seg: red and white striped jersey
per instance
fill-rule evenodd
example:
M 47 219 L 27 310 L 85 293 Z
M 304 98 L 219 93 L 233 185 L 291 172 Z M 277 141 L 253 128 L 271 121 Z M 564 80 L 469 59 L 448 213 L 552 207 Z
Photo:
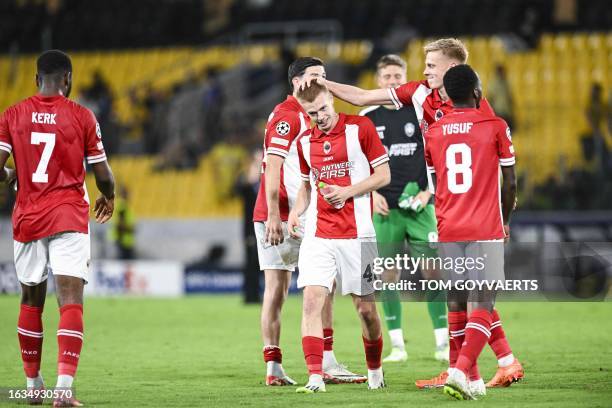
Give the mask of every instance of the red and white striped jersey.
M 294 203 L 301 184 L 299 173 L 299 165 L 296 141 L 303 135 L 309 132 L 309 126 L 310 122 L 307 115 L 294 96 L 289 95 L 286 100 L 276 106 L 268 119 L 265 133 L 262 172 L 258 194 L 253 214 L 253 222 L 266 222 L 268 217 L 264 174 L 267 155 L 272 154 L 285 158 L 285 160 L 281 169 L 279 191 L 279 208 L 282 221 L 287 221 L 289 212 Z
M 424 134 L 432 124 L 441 119 L 444 115 L 453 111 L 453 105 L 451 100 L 443 101 L 437 89 L 431 89 L 426 80 L 419 81 L 411 81 L 396 88 L 388 88 L 389 97 L 398 110 L 405 105 L 412 105 L 415 110 L 423 132 Z M 495 115 L 493 110 L 487 101 L 483 98 L 480 103 L 480 111 L 491 116 Z
M 504 238 L 500 182 L 500 166 L 511 166 L 515 164 L 515 159 L 510 130 L 503 119 L 485 114 L 474 108 L 458 108 L 434 124 L 425 135 L 425 154 L 428 171 L 435 172 L 437 182 L 435 204 L 439 238 L 439 242 L 457 242 L 500 239 Z
M 307 210 L 304 236 L 313 236 L 330 239 L 347 239 L 375 237 L 375 232 L 372 221 L 372 200 L 371 193 L 348 199 L 343 207 L 338 209 L 327 203 L 318 189 L 319 181 L 331 185 L 347 186 L 357 184 L 371 175 L 375 167 L 387 162 L 389 158 L 372 122 L 369 118 L 355 115 L 347 115 L 340 113 L 338 123 L 328 134 L 324 133 L 317 128 L 313 129 L 312 134 L 303 136 L 298 143 L 298 150 L 302 180 L 311 183 L 311 193 L 310 204 Z
M 54 96 L 45 96 L 37 94 L 7 109 L 0 117 L 0 149 L 13 154 L 18 180 L 18 190 L 13 215 L 13 229 L 14 239 L 20 242 L 29 242 L 61 232 L 70 231 L 88 233 L 89 204 L 84 182 L 85 178 L 84 160 L 91 164 L 106 161 L 100 128 L 93 113 L 88 109 L 60 95 Z

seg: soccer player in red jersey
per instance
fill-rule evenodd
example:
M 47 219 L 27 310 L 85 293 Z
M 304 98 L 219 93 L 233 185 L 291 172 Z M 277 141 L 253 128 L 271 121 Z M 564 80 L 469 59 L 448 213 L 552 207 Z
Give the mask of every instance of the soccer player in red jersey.
M 306 212 L 303 242 L 300 249 L 298 287 L 303 288 L 302 344 L 310 379 L 305 386 L 297 389 L 298 393 L 325 392 L 322 365 L 324 347 L 322 309 L 333 288 L 336 276 L 341 283 L 343 295 L 351 294 L 362 324 L 362 332 L 368 370 L 368 387 L 376 390 L 385 386 L 382 369 L 382 345 L 381 325 L 374 296 L 372 264 L 377 254 L 375 232 L 372 220 L 372 191 L 390 183 L 389 159 L 372 122 L 368 118 L 335 113 L 332 94 L 322 85 L 314 83 L 298 92 L 296 96 L 316 125 L 311 134 L 303 136 L 298 142 L 298 152 L 303 183 L 295 206 L 289 216 L 288 229 L 294 236 L 300 224 L 299 216 Z
M 481 257 L 484 267 L 479 271 L 474 268 L 450 273 L 455 280 L 475 279 L 488 280 L 503 280 L 503 243 L 509 234 L 509 221 L 516 196 L 516 185 L 514 169 L 515 159 L 510 130 L 503 119 L 482 112 L 478 109 L 482 92 L 479 78 L 469 65 L 461 64 L 448 69 L 443 79 L 446 92 L 454 104 L 454 110 L 432 125 L 425 135 L 425 153 L 428 170 L 435 174 L 435 203 L 441 253 L 446 257 L 456 258 Z M 451 338 L 459 352 L 454 367 L 450 369 L 444 389 L 445 393 L 458 399 L 472 399 L 487 392 L 478 372 L 477 359 L 491 335 L 495 292 L 484 289 L 467 293 L 449 292 L 448 304 Z M 500 189 L 500 166 L 503 181 Z
M 323 81 L 334 95 L 352 104 L 361 106 L 383 104 L 394 104 L 398 109 L 405 105 L 412 105 L 415 109 L 420 122 L 423 133 L 427 132 L 427 128 L 453 110 L 453 104 L 444 87 L 443 78 L 445 73 L 449 68 L 467 62 L 468 52 L 463 43 L 455 38 L 445 38 L 431 42 L 424 47 L 425 57 L 425 67 L 424 74 L 427 80 L 411 81 L 397 88 L 365 90 L 353 86 L 337 83 L 327 80 Z M 505 335 L 498 313 L 494 309 L 493 316 L 493 321 L 489 343 L 498 360 L 498 370 L 492 379 L 487 383 L 487 387 L 506 387 L 512 384 L 511 378 L 521 378 L 524 374 L 523 369 L 519 361 L 515 358 Z M 418 388 L 443 387 L 447 374 L 446 370 L 436 377 L 425 380 L 418 380 L 416 384 Z M 494 112 L 484 97 L 480 102 L 479 111 L 492 116 Z M 451 340 L 450 345 L 450 366 L 452 367 L 458 355 Z
M 84 182 L 85 172 L 84 159 L 92 166 L 98 188 L 102 194 L 96 201 L 94 208 L 97 222 L 104 223 L 111 218 L 114 208 L 114 181 L 102 144 L 100 127 L 91 111 L 68 99 L 72 81 L 72 65 L 69 56 L 57 49 L 42 53 L 37 61 L 37 94 L 7 109 L 0 118 L 0 181 L 12 182 L 16 177 L 18 190 L 12 218 L 13 226 L 15 267 L 22 290 L 21 306 L 17 330 L 28 390 L 43 390 L 44 385 L 40 370 L 43 337 L 42 314 L 46 296 L 48 267 L 54 275 L 60 315 L 58 332 L 58 376 L 56 388 L 60 390 L 53 406 L 81 406 L 71 391 L 83 344 L 83 289 L 88 277 L 90 258 L 89 217 L 89 200 Z M 15 171 L 3 167 L 12 152 L 15 162 Z M 33 399 L 30 403 L 42 403 L 41 399 Z
M 260 269 L 264 271 L 265 283 L 264 296 L 261 314 L 261 327 L 264 346 L 263 354 L 266 365 L 266 384 L 271 386 L 294 385 L 295 381 L 286 375 L 282 366 L 282 354 L 280 346 L 281 311 L 286 298 L 291 280 L 291 274 L 297 263 L 300 241 L 288 236 L 286 225 L 289 211 L 294 204 L 301 183 L 297 150 L 297 142 L 302 135 L 310 132 L 310 120 L 294 96 L 304 79 L 325 77 L 324 63 L 319 59 L 310 57 L 296 59 L 288 68 L 289 85 L 295 94 L 287 96 L 286 100 L 275 107 L 268 120 L 265 131 L 263 170 L 253 218 L 257 240 Z M 329 296 L 326 301 L 323 314 L 324 318 L 325 347 L 323 368 L 326 382 L 365 382 L 367 378 L 349 371 L 345 366 L 338 363 L 333 352 L 332 306 L 333 296 Z

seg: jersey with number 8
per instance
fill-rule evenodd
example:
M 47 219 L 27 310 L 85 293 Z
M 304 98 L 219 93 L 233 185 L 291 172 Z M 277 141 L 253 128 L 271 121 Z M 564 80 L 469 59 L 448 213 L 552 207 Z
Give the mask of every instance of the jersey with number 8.
M 456 109 L 431 126 L 425 136 L 425 152 L 428 171 L 436 173 L 436 216 L 438 220 L 439 242 L 449 242 L 503 239 L 504 235 L 500 191 L 500 166 L 511 166 L 515 164 L 514 151 L 509 128 L 503 119 L 470 108 Z
M 100 128 L 93 113 L 84 107 L 62 96 L 47 97 L 40 95 L 35 95 L 7 109 L 0 117 L 0 149 L 13 154 L 18 178 L 18 190 L 13 216 L 13 231 L 15 240 L 21 242 L 29 242 L 61 232 L 70 231 L 88 233 L 89 203 L 84 182 L 85 176 L 84 159 L 90 164 L 105 161 L 106 157 L 101 139 Z

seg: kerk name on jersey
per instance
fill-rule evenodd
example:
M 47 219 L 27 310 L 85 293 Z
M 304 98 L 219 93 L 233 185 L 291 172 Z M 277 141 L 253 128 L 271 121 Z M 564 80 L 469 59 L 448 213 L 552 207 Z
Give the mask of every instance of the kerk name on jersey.
M 328 179 L 340 177 L 351 176 L 354 166 L 354 161 L 347 161 L 345 162 L 328 164 L 321 167 L 319 177 L 321 179 Z
M 469 133 L 474 123 L 470 122 L 466 122 L 464 123 L 455 123 L 442 125 L 444 135 L 457 134 L 464 134 Z
M 32 123 L 41 124 L 56 124 L 56 123 L 55 119 L 57 114 L 44 113 L 32 112 Z

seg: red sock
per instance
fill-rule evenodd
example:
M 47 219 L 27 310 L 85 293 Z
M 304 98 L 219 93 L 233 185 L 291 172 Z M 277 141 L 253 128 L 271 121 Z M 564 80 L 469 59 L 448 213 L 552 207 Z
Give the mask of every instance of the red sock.
M 381 359 L 383 347 L 383 342 L 382 335 L 376 340 L 371 341 L 362 336 L 365 352 L 367 365 L 368 369 L 372 370 L 380 368 L 382 365 Z
M 60 313 L 59 328 L 57 333 L 58 339 L 58 375 L 69 375 L 74 377 L 76 372 L 83 342 L 83 309 L 82 305 L 76 304 L 68 304 L 60 307 Z
M 280 364 L 282 363 L 282 352 L 280 348 L 280 347 L 273 345 L 268 345 L 270 346 L 265 346 L 263 349 L 263 354 L 264 360 L 266 363 L 270 361 L 272 361 L 276 362 Z
M 475 365 L 482 350 L 487 343 L 490 336 L 491 314 L 489 311 L 482 309 L 477 309 L 472 311 L 465 329 L 465 339 L 458 358 L 455 367 L 468 375 L 471 367 Z
M 469 370 L 468 377 L 469 381 L 474 381 L 480 379 L 481 377 L 478 366 L 477 362 L 475 362 Z
M 500 359 L 512 353 L 512 351 L 506 338 L 505 333 L 502 327 L 500 318 L 495 308 L 492 313 L 491 335 L 489 339 L 489 344 L 498 359 Z
M 40 369 L 42 349 L 43 337 L 42 314 L 44 308 L 25 305 L 21 304 L 17 330 L 24 370 L 27 377 L 34 378 L 38 376 Z
M 449 332 L 450 342 L 449 346 L 450 350 L 449 357 L 449 366 L 454 368 L 465 337 L 465 326 L 467 322 L 467 315 L 466 311 L 454 312 L 449 311 L 448 316 Z
M 302 345 L 306 363 L 309 374 L 310 375 L 316 374 L 323 375 L 322 367 L 324 344 L 324 339 L 319 337 L 309 336 L 303 336 L 302 339 Z
M 331 328 L 325 328 L 323 329 L 324 343 L 324 351 L 332 351 L 333 349 L 333 329 Z

